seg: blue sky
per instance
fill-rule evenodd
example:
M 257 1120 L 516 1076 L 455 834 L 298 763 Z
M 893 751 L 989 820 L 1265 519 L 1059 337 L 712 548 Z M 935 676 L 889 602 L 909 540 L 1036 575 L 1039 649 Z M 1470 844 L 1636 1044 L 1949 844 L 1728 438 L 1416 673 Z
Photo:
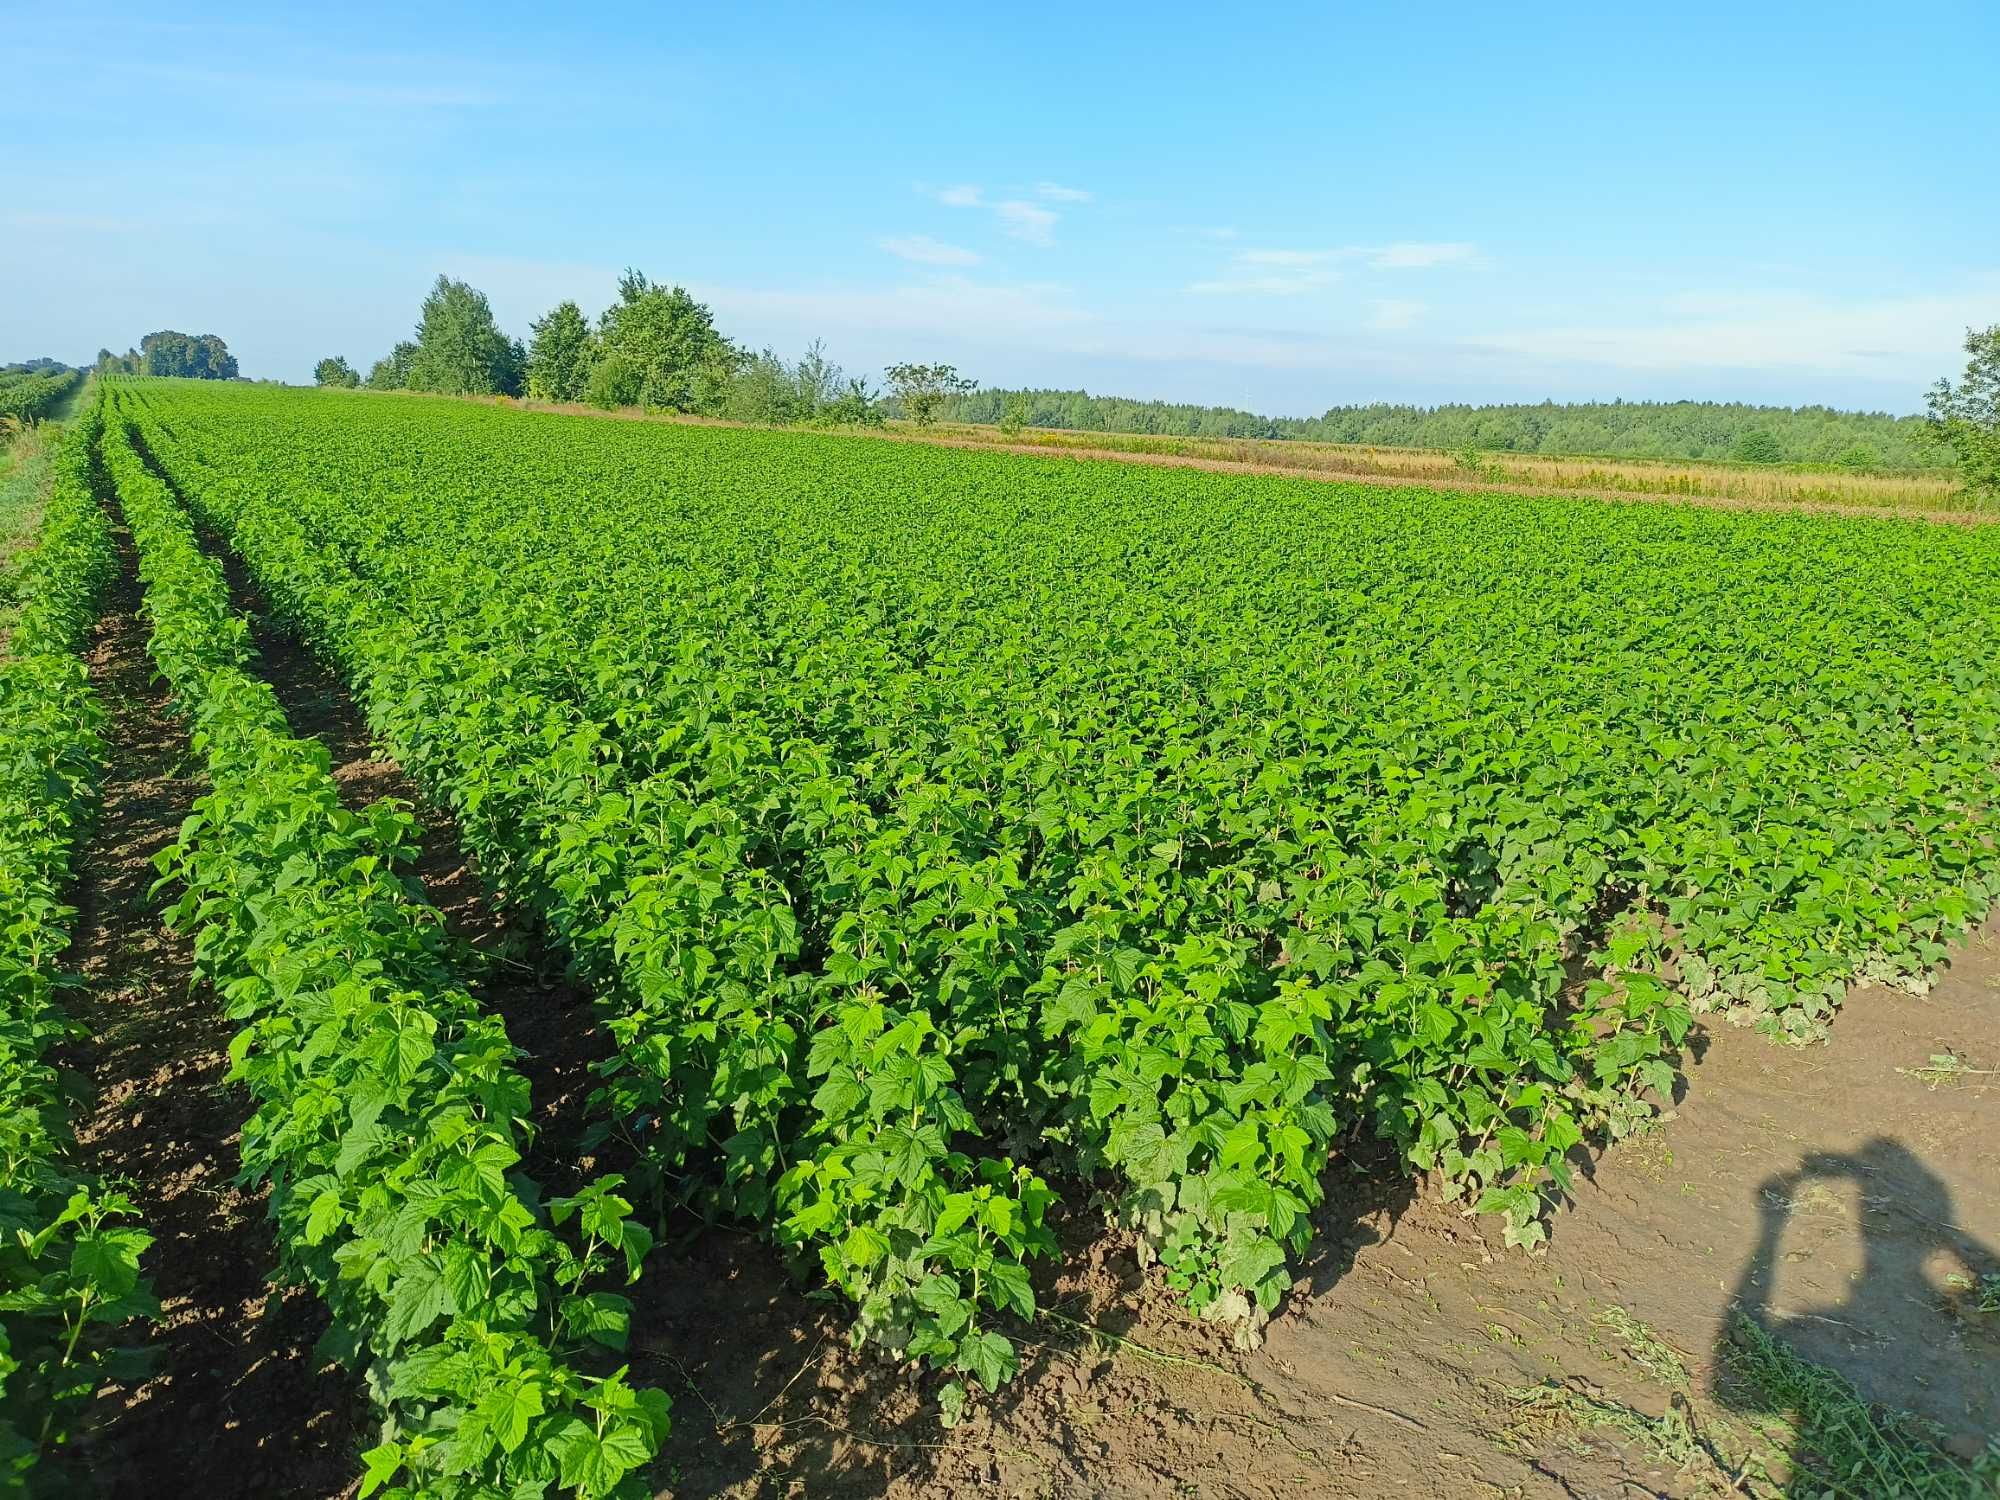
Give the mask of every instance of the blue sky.
M 738 340 L 793 354 L 814 336 L 854 372 L 906 358 L 946 358 L 985 383 L 1074 386 L 1302 414 L 1353 401 L 1710 397 L 1916 410 L 1931 379 L 1960 369 L 1963 328 L 2000 321 L 2000 7 L 1988 1 L 1909 10 L 1841 5 L 1493 6 L 720 7 L 689 17 L 664 7 L 179 5 L 170 12 L 37 5 L 0 15 L 10 101 L 0 121 L 0 356 L 82 359 L 163 326 L 223 334 L 249 374 L 302 380 L 325 352 L 365 365 L 408 331 L 424 289 L 441 269 L 482 286 L 513 333 L 563 296 L 599 311 L 626 264 L 694 289 Z

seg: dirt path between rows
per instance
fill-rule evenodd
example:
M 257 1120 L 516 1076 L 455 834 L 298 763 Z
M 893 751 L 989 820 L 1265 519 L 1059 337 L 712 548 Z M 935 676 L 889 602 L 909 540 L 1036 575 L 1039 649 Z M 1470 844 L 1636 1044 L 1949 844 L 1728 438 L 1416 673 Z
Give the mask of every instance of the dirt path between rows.
M 352 1382 L 311 1357 L 326 1315 L 310 1291 L 269 1289 L 278 1256 L 262 1192 L 237 1188 L 239 1126 L 251 1111 L 247 1093 L 226 1081 L 230 1024 L 207 984 L 195 982 L 189 943 L 162 928 L 152 856 L 173 840 L 192 801 L 204 791 L 183 725 L 170 715 L 166 690 L 153 679 L 130 539 L 119 528 L 120 575 L 92 638 L 87 659 L 92 684 L 106 711 L 107 763 L 99 824 L 79 857 L 73 961 L 85 982 L 67 994 L 68 1007 L 90 1034 L 66 1059 L 87 1078 L 89 1106 L 76 1125 L 85 1166 L 126 1182 L 156 1242 L 143 1261 L 162 1303 L 163 1318 L 144 1340 L 149 1373 L 98 1393 L 79 1446 L 94 1487 L 106 1495 L 144 1497 L 180 1492 L 218 1499 L 340 1493 L 354 1474 L 360 1410 Z

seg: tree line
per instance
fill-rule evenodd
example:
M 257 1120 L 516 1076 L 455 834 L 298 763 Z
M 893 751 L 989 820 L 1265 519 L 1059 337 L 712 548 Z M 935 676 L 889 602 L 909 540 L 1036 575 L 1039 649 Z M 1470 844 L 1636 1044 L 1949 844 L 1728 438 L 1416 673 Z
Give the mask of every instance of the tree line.
M 884 404 L 864 379 L 849 377 L 816 340 L 797 361 L 785 361 L 769 348 L 753 352 L 718 331 L 711 310 L 679 286 L 656 282 L 634 268 L 620 276 L 617 300 L 592 322 L 577 303 L 567 299 L 531 323 L 526 344 L 500 330 L 486 295 L 463 281 L 440 275 L 423 302 L 413 334 L 371 365 L 365 380 L 343 355 L 320 360 L 314 378 L 319 385 L 456 394 L 523 395 L 537 400 L 699 414 L 753 422 L 880 423 Z
M 1380 446 L 1658 459 L 1833 463 L 1862 468 L 1915 468 L 1942 461 L 1924 419 L 1810 406 L 1795 408 L 1714 402 L 1616 402 L 1422 406 L 1381 403 L 1331 408 L 1317 418 L 1268 417 L 1231 407 L 1095 396 L 1081 390 L 991 388 L 952 397 L 938 413 L 944 420 L 1018 425 L 1071 430 L 1218 438 L 1294 439 Z
M 1973 489 L 2000 495 L 2000 327 L 1968 331 L 1966 379 L 1933 387 L 1926 416 L 1725 402 L 1607 402 L 1421 406 L 1385 403 L 1333 407 L 1310 418 L 1268 417 L 1231 407 L 1095 396 L 1083 390 L 980 388 L 947 364 L 891 365 L 881 394 L 831 361 L 816 340 L 796 362 L 741 346 L 718 330 L 711 310 L 684 290 L 629 268 L 619 279 L 617 299 L 593 321 L 570 299 L 531 322 L 526 344 L 500 330 L 485 293 L 441 274 L 422 303 L 414 333 L 373 363 L 364 379 L 342 355 L 321 359 L 314 372 L 319 385 L 458 394 L 524 395 L 539 400 L 698 414 L 762 423 L 877 423 L 896 415 L 926 426 L 937 420 L 1068 430 L 1198 437 L 1284 439 L 1423 449 L 1639 459 L 1828 464 L 1875 471 L 1955 464 Z M 235 372 L 235 363 L 215 337 L 150 334 L 137 355 L 147 374 Z
M 238 362 L 221 337 L 214 334 L 191 335 L 173 330 L 162 330 L 147 334 L 136 348 L 118 356 L 107 348 L 99 351 L 94 366 L 98 374 L 144 375 L 184 378 L 233 380 L 239 378 Z

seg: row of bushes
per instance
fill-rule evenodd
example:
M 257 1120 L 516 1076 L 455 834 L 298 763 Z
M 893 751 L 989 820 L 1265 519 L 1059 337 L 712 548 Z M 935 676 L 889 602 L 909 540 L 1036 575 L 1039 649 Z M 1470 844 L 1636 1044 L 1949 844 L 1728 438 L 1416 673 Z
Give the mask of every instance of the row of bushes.
M 68 946 L 73 910 L 62 903 L 82 833 L 94 809 L 102 759 L 101 712 L 77 652 L 115 565 L 109 525 L 93 494 L 89 456 L 98 421 L 93 413 L 74 425 L 58 449 L 37 543 L 21 570 L 19 608 L 0 658 L 0 1487 L 35 1491 L 51 1487 L 37 1467 L 67 1436 L 68 1418 L 103 1379 L 121 1325 L 154 1307 L 138 1263 L 150 1241 L 128 1196 L 75 1170 L 67 1093 L 50 1051 L 78 1030 L 58 1005 L 59 963 Z
M 637 1476 L 666 1436 L 669 1400 L 661 1391 L 635 1388 L 602 1351 L 623 1348 L 629 1303 L 600 1287 L 616 1272 L 635 1279 L 651 1240 L 610 1175 L 552 1201 L 521 1169 L 530 1094 L 504 1027 L 455 982 L 439 918 L 398 872 L 411 853 L 415 822 L 407 807 L 385 799 L 357 813 L 343 806 L 322 744 L 293 737 L 271 687 L 248 672 L 248 625 L 231 607 L 220 567 L 201 551 L 187 516 L 116 419 L 106 432 L 105 456 L 139 551 L 153 655 L 191 725 L 211 786 L 158 866 L 180 893 L 168 918 L 194 938 L 198 964 L 244 1027 L 230 1047 L 234 1072 L 256 1101 L 241 1142 L 245 1175 L 269 1182 L 286 1272 L 318 1288 L 386 1420 L 384 1440 L 366 1454 L 362 1495 L 540 1495 L 553 1485 L 590 1497 L 649 1493 Z
M 24 424 L 44 420 L 74 391 L 85 376 L 76 369 L 46 374 L 26 374 L 18 378 L 0 383 L 0 420 Z

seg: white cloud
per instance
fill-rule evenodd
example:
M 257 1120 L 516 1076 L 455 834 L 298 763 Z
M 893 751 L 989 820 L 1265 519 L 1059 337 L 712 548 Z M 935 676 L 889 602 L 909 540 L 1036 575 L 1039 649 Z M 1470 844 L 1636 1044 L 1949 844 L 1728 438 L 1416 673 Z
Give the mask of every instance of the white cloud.
M 1373 302 L 1368 324 L 1370 328 L 1383 331 L 1401 330 L 1413 326 L 1427 310 L 1427 305 L 1420 301 L 1405 299 L 1378 299 Z
M 1994 297 L 2000 294 L 2000 272 L 1988 272 L 1952 292 L 1921 296 L 1844 300 L 1804 293 L 1691 292 L 1667 299 L 1654 316 L 1615 323 L 1544 327 L 1498 333 L 1470 340 L 1477 346 L 1523 357 L 1645 371 L 1714 370 L 1779 370 L 1858 375 L 1922 385 L 1950 361 L 1966 326 L 1990 320 Z
M 1379 246 L 1352 245 L 1327 248 L 1246 248 L 1233 253 L 1229 274 L 1197 281 L 1188 289 L 1205 294 L 1295 295 L 1329 286 L 1340 279 L 1340 267 L 1361 263 L 1372 269 L 1412 269 L 1470 263 L 1477 259 L 1476 247 L 1465 243 L 1400 242 Z
M 1239 252 L 1234 259 L 1241 264 L 1299 268 L 1325 264 L 1342 258 L 1346 252 L 1331 250 L 1250 249 Z
M 1476 246 L 1463 242 L 1399 242 L 1367 250 L 1356 249 L 1353 253 L 1368 255 L 1370 266 L 1380 269 L 1426 269 L 1446 265 L 1465 264 L 1477 259 Z
M 1053 211 L 1023 200 L 1006 200 L 993 205 L 1006 233 L 1034 245 L 1046 247 L 1053 243 L 1053 229 L 1059 216 Z
M 1238 251 L 1231 259 L 1231 269 L 1224 275 L 1195 282 L 1187 290 L 1204 295 L 1253 295 L 1294 296 L 1328 287 L 1341 279 L 1336 264 L 1344 252 L 1333 250 L 1312 250 L 1257 248 Z
M 1324 268 L 1308 268 L 1289 272 L 1277 271 L 1265 274 L 1244 274 L 1195 282 L 1189 286 L 1188 291 L 1206 295 L 1265 295 L 1288 296 L 1297 295 L 1331 286 L 1340 279 L 1338 271 Z
M 709 285 L 691 286 L 690 291 L 712 305 L 723 325 L 750 324 L 756 338 L 785 337 L 788 330 L 852 334 L 856 339 L 892 334 L 1026 346 L 1050 344 L 1065 348 L 1080 330 L 1095 326 L 1099 316 L 1082 305 L 1070 288 L 1055 283 L 982 281 L 958 274 L 938 274 L 905 285 L 881 288 L 832 287 L 803 291 Z
M 980 263 L 982 257 L 973 251 L 923 235 L 885 237 L 878 241 L 880 248 L 901 259 L 921 264 L 966 267 Z
M 940 189 L 918 188 L 948 207 L 991 209 L 1004 233 L 1009 236 L 1040 247 L 1052 246 L 1054 229 L 1060 217 L 1057 211 L 1022 196 L 994 201 L 987 199 L 984 188 L 975 184 L 959 184 Z M 1092 195 L 1085 191 L 1050 182 L 1042 182 L 1034 189 L 1040 197 L 1051 202 L 1076 203 L 1090 201 Z M 949 262 L 963 265 L 971 262 Z

